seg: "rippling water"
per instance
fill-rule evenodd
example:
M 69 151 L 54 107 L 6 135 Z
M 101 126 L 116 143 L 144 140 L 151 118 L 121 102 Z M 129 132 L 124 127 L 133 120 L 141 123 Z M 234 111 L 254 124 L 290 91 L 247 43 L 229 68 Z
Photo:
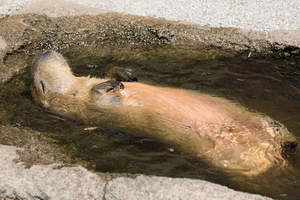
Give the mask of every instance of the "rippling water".
M 243 105 L 251 110 L 264 113 L 281 122 L 300 140 L 300 59 L 279 60 L 263 59 L 253 59 L 241 56 L 222 55 L 215 51 L 209 49 L 160 47 L 151 49 L 125 49 L 121 50 L 111 49 L 86 50 L 70 49 L 62 53 L 67 57 L 73 71 L 77 75 L 83 76 L 90 75 L 104 78 L 106 72 L 113 66 L 120 66 L 132 69 L 141 82 L 172 87 L 190 89 L 226 98 Z M 167 145 L 160 143 L 149 138 L 138 138 L 126 133 L 122 133 L 117 130 L 102 130 L 101 127 L 95 128 L 86 127 L 79 123 L 65 119 L 47 112 L 42 108 L 33 103 L 29 89 L 30 80 L 28 72 L 14 78 L 4 85 L 0 85 L 0 108 L 2 112 L 1 123 L 30 128 L 42 132 L 52 133 L 49 135 L 58 140 L 62 145 L 76 144 L 75 155 L 91 163 L 91 168 L 97 171 L 106 172 L 129 173 L 138 173 L 176 177 L 186 177 L 198 179 L 203 179 L 222 184 L 243 191 L 258 193 L 279 199 L 300 199 L 300 153 L 289 158 L 293 167 L 282 170 L 273 170 L 261 176 L 250 178 L 229 174 L 225 174 L 217 169 L 191 157 L 184 155 Z

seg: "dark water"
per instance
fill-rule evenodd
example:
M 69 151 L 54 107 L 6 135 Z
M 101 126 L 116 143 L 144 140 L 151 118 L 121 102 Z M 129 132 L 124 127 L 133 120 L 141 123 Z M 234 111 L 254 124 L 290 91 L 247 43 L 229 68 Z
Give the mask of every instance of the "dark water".
M 186 48 L 157 48 L 148 50 L 135 49 L 115 50 L 111 49 L 87 50 L 70 49 L 62 53 L 67 57 L 73 71 L 77 75 L 83 76 L 90 75 L 100 77 L 104 77 L 107 71 L 114 66 L 120 66 L 132 69 L 141 82 L 172 87 L 190 89 L 230 99 L 247 107 L 251 110 L 264 113 L 285 124 L 290 131 L 300 140 L 300 60 L 294 59 L 285 60 L 251 59 L 242 56 L 238 57 L 223 56 L 216 51 L 208 49 Z M 126 133 L 122 133 L 117 130 L 104 130 L 100 127 L 94 130 L 87 130 L 85 126 L 77 122 L 71 121 L 49 113 L 33 103 L 29 89 L 30 80 L 29 73 L 25 73 L 14 78 L 4 85 L 0 85 L 0 123 L 29 128 L 42 132 L 46 132 L 56 139 L 63 145 L 74 144 L 78 148 L 72 150 L 79 157 L 91 163 L 91 168 L 97 171 L 123 173 L 138 173 L 176 177 L 186 177 L 198 179 L 203 179 L 222 184 L 238 190 L 262 194 L 278 199 L 300 199 L 300 154 L 290 157 L 291 168 L 283 170 L 273 170 L 258 177 L 250 178 L 223 173 L 217 169 L 191 157 L 182 154 L 169 146 L 147 138 L 138 138 Z

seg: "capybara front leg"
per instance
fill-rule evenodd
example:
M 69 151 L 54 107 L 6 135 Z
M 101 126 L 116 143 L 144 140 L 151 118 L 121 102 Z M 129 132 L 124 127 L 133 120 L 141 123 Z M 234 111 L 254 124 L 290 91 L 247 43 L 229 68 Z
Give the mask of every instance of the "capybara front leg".
M 124 85 L 121 82 L 113 80 L 108 80 L 110 81 L 103 82 L 99 84 L 98 84 L 92 88 L 92 91 L 98 94 L 102 95 L 106 93 L 113 92 L 115 92 L 121 89 L 124 89 Z
M 121 103 L 121 99 L 119 91 L 123 89 L 124 89 L 124 86 L 121 82 L 113 80 L 109 80 L 101 83 L 94 86 L 91 91 L 92 97 L 95 103 L 99 105 L 120 105 Z
M 130 69 L 126 69 L 121 67 L 114 67 L 110 70 L 109 71 L 106 78 L 118 81 L 131 82 L 135 82 L 139 80 L 133 75 L 133 74 Z

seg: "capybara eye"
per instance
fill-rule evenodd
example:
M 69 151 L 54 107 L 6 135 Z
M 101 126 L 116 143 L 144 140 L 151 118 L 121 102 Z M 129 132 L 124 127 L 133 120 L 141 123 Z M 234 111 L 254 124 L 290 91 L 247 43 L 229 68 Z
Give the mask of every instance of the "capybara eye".
M 45 86 L 42 80 L 40 80 L 39 84 L 40 82 L 40 88 L 43 93 L 45 93 Z

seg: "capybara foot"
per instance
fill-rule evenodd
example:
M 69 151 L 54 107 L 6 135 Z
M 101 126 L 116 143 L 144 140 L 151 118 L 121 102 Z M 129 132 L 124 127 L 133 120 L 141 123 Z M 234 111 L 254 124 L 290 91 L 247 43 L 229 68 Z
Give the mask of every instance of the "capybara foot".
M 107 78 L 118 81 L 131 82 L 135 82 L 139 80 L 132 74 L 131 70 L 120 67 L 114 67 L 108 72 L 108 76 Z

